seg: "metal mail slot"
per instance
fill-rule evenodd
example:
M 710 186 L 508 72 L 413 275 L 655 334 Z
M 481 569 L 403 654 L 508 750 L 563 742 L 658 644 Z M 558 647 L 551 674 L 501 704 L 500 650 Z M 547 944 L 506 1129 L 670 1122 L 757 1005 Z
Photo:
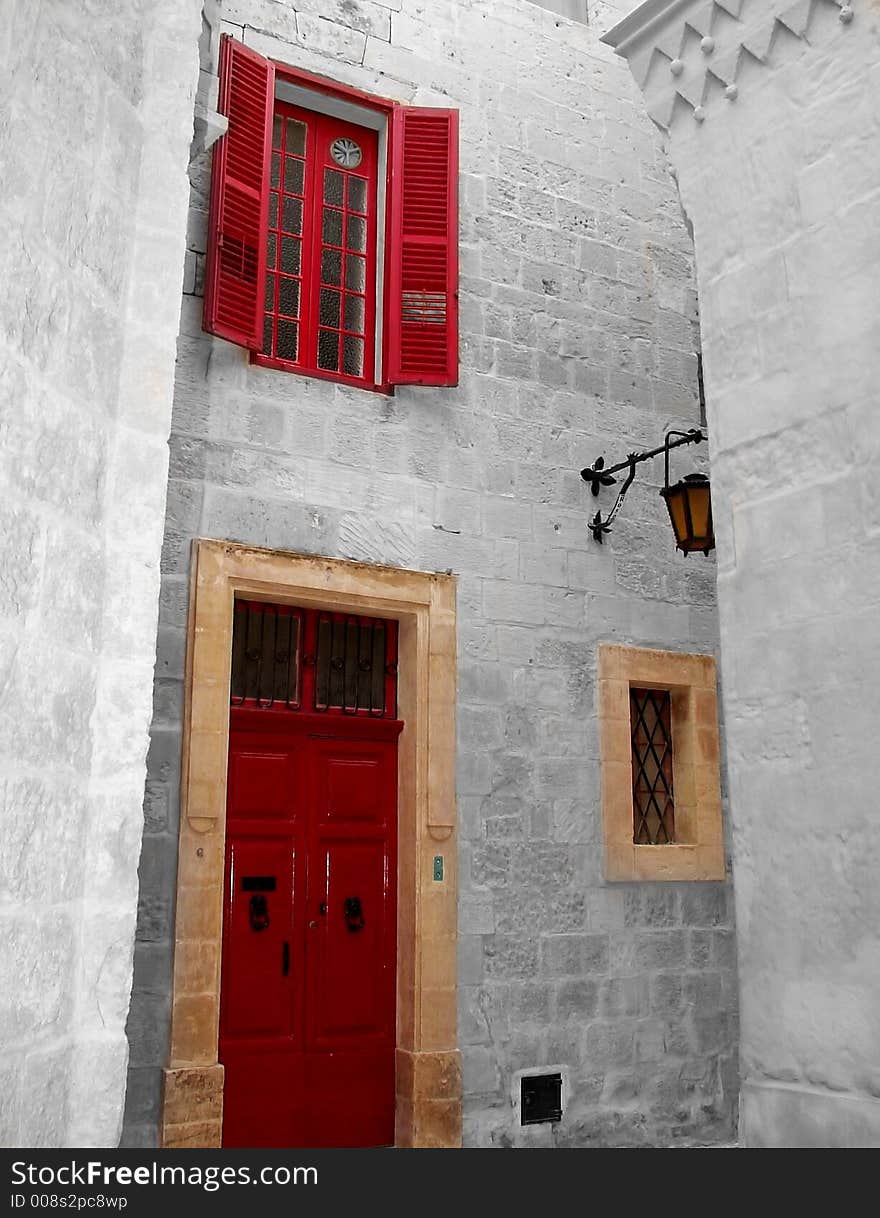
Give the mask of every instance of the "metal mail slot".
M 276 890 L 276 876 L 242 876 L 242 890 L 246 892 L 272 892 Z

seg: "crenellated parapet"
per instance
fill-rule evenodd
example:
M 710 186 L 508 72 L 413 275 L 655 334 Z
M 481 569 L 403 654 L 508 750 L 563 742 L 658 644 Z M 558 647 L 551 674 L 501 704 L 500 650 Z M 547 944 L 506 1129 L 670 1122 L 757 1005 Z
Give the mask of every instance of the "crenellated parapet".
M 667 130 L 680 118 L 703 123 L 716 105 L 732 104 L 738 100 L 749 65 L 775 65 L 795 43 L 823 43 L 839 25 L 850 26 L 856 14 L 853 5 L 841 0 L 735 0 L 648 0 L 611 30 L 602 40 L 626 59 L 645 97 L 649 114 L 660 127 Z

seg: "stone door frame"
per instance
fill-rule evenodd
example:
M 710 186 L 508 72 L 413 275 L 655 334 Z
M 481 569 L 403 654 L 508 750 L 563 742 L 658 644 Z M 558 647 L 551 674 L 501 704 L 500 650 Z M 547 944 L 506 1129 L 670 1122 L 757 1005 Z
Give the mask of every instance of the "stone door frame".
M 457 872 L 455 782 L 456 578 L 198 538 L 193 544 L 186 662 L 174 961 L 169 1059 L 164 1075 L 160 1144 L 165 1148 L 220 1147 L 222 1134 L 223 1072 L 218 1055 L 230 673 L 235 593 L 251 598 L 399 620 L 399 714 L 405 724 L 399 743 L 398 947 L 395 1146 L 402 1147 L 458 1147 L 461 1143 L 461 1076 L 456 1017 Z M 434 858 L 443 856 L 442 880 L 435 880 Z

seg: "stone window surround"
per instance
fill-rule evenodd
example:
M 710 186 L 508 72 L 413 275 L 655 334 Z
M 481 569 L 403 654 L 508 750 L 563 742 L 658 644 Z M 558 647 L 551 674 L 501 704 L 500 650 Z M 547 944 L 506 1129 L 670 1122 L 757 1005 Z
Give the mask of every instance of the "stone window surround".
M 455 819 L 456 582 L 454 577 L 267 550 L 215 540 L 197 539 L 193 544 L 187 647 L 171 1038 L 168 1065 L 164 1072 L 161 1144 L 164 1148 L 220 1147 L 222 1135 L 223 1071 L 218 1052 L 231 638 L 234 594 L 399 620 L 399 707 L 405 725 L 399 744 L 399 820 L 398 965 L 395 1146 L 453 1148 L 461 1145 L 461 1076 L 456 1007 L 457 885 Z M 437 853 L 445 854 L 444 880 L 433 880 L 432 860 Z
M 725 879 L 725 866 L 720 786 L 720 758 L 715 661 L 713 656 L 600 644 L 598 658 L 598 706 L 601 770 L 601 795 L 605 852 L 605 876 L 608 881 L 704 881 Z M 676 843 L 660 845 L 638 845 L 633 842 L 633 816 L 630 699 L 630 687 L 669 689 L 671 696 Z

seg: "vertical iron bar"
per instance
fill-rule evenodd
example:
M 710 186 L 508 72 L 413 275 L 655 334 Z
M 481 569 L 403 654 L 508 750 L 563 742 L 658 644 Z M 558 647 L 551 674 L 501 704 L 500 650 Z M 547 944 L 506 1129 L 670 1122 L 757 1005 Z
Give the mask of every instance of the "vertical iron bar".
M 332 626 L 332 620 L 329 615 L 322 612 L 317 615 L 316 623 L 315 654 L 315 695 L 314 710 L 323 712 L 329 709 L 331 697 L 331 668 L 333 647 Z M 322 674 L 322 664 L 326 673 L 326 688 L 321 690 Z M 326 650 L 326 665 L 322 653 L 322 643 Z M 323 701 L 320 696 L 323 692 Z
M 371 633 L 371 640 L 369 702 L 371 715 L 378 717 L 384 714 L 384 699 L 385 677 L 384 669 L 385 657 L 385 636 L 386 624 L 378 619 L 374 624 Z M 382 707 L 377 707 L 377 686 L 383 690 L 383 703 Z
M 290 709 L 290 692 L 289 685 L 290 663 L 290 650 L 292 623 L 290 612 L 279 613 L 276 625 L 275 656 L 275 675 L 273 688 L 276 699 L 282 702 L 286 708 Z M 286 633 L 286 661 L 283 639 Z
M 254 605 L 248 602 L 247 648 L 246 653 L 246 675 L 245 692 L 247 696 L 252 688 L 253 688 L 253 696 L 256 701 L 259 695 L 258 663 L 259 649 L 254 643 L 254 635 L 261 618 Z M 251 659 L 251 652 L 255 658 Z
M 300 668 L 302 685 L 300 697 L 300 704 L 308 709 L 317 710 L 317 682 L 318 614 L 312 611 L 303 616 L 301 628 L 302 634 Z
M 257 706 L 261 704 L 263 672 L 263 661 L 265 641 L 265 626 L 266 616 L 262 605 L 259 610 L 260 632 L 260 641 L 257 653 L 256 699 Z
M 231 705 L 241 705 L 245 699 L 245 687 L 244 670 L 246 659 L 245 655 L 247 636 L 247 602 L 234 601 L 233 610 L 233 639 L 230 701 Z M 242 645 L 242 624 L 244 628 L 244 645 Z
M 359 660 L 359 626 L 357 618 L 347 615 L 344 620 L 344 654 L 342 694 L 341 700 L 343 712 L 347 714 L 357 714 L 357 677 L 355 677 L 355 695 L 352 706 L 350 704 L 349 694 L 350 674 L 350 664 L 353 660 L 356 673 Z M 354 638 L 354 655 L 350 654 L 351 650 L 352 634 Z
M 361 618 L 358 623 L 357 632 L 357 655 L 355 701 L 355 705 L 359 711 L 364 708 L 362 702 L 362 688 L 365 673 L 368 682 L 371 675 L 372 668 L 371 663 L 365 653 L 365 646 L 369 644 L 371 637 L 372 624 L 370 619 Z
M 387 715 L 391 706 L 391 715 L 395 720 L 398 716 L 398 643 L 399 621 L 387 621 L 385 634 L 386 658 L 385 703 L 383 711 Z
M 257 686 L 256 703 L 259 708 L 267 705 L 271 705 L 271 701 L 267 704 L 264 693 L 264 664 L 266 648 L 266 627 L 268 615 L 266 611 L 268 606 L 261 604 L 259 613 L 260 621 L 260 645 L 258 655 Z
M 288 647 L 288 652 L 286 682 L 286 704 L 289 709 L 298 709 L 298 674 L 299 670 L 298 655 L 298 650 L 300 638 L 299 611 L 292 609 L 289 614 Z

